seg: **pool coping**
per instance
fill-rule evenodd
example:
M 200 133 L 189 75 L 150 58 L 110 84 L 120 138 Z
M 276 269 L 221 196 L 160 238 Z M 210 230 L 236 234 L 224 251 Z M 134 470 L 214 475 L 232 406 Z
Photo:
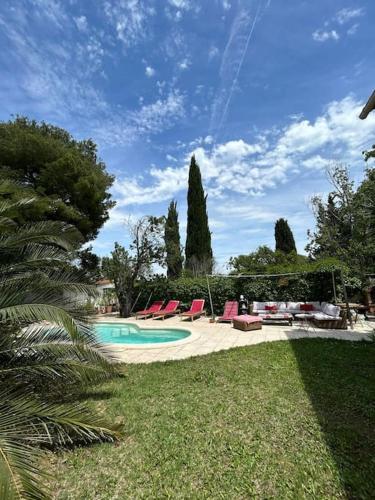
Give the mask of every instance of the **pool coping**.
M 178 331 L 185 331 L 189 333 L 189 336 L 175 341 L 154 343 L 142 344 L 111 343 L 107 342 L 101 342 L 102 345 L 108 346 L 113 350 L 118 348 L 123 349 L 142 350 L 168 348 L 176 347 L 194 342 L 200 338 L 201 334 L 198 332 L 194 332 L 190 329 L 185 327 L 181 328 L 173 327 L 165 327 L 169 330 Z M 119 324 L 123 323 L 128 324 L 132 324 L 138 327 L 141 325 L 134 321 L 126 321 L 127 318 L 106 318 L 100 318 L 94 323 L 111 324 Z M 155 326 L 142 325 L 142 329 L 147 330 L 157 330 L 162 328 Z

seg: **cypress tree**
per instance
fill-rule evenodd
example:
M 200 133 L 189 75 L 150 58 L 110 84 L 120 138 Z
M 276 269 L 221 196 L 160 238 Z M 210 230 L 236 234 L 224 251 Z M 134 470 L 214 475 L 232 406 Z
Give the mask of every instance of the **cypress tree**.
M 185 267 L 197 274 L 212 273 L 213 257 L 211 243 L 211 234 L 209 229 L 206 202 L 206 197 L 203 189 L 200 169 L 195 159 L 195 156 L 192 156 L 190 165 L 188 187 L 187 202 L 188 206 L 187 219 L 187 234 L 185 250 L 186 262 Z
M 296 252 L 296 247 L 294 237 L 292 232 L 286 219 L 281 218 L 275 222 L 275 235 L 276 249 L 285 253 Z
M 167 219 L 166 219 L 164 236 L 166 252 L 167 274 L 168 278 L 174 279 L 181 277 L 183 259 L 181 251 L 179 227 L 177 207 L 177 202 L 172 200 L 169 206 L 168 211 Z

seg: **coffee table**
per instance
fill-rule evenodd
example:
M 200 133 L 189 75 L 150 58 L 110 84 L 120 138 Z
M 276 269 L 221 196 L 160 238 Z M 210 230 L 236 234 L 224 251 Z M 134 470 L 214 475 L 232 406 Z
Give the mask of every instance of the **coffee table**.
M 291 313 L 273 313 L 269 314 L 261 314 L 259 315 L 265 323 L 266 322 L 285 322 L 289 325 L 292 326 L 293 316 Z

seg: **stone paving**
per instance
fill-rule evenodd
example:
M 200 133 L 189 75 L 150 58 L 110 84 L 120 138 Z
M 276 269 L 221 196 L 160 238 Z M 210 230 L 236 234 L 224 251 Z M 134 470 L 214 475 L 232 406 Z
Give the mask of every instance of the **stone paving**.
M 111 315 L 98 316 L 98 322 L 123 322 L 136 324 L 142 327 L 181 328 L 187 329 L 192 333 L 191 338 L 170 345 L 166 344 L 161 347 L 126 346 L 118 344 L 107 345 L 118 360 L 127 363 L 147 363 L 159 361 L 178 360 L 200 355 L 204 355 L 217 351 L 225 350 L 236 347 L 252 345 L 266 342 L 305 338 L 332 338 L 355 341 L 366 339 L 374 331 L 375 323 L 362 321 L 354 325 L 354 330 L 326 330 L 314 328 L 307 328 L 302 324 L 295 323 L 291 326 L 272 324 L 263 325 L 262 330 L 255 330 L 246 332 L 234 329 L 229 323 L 210 323 L 208 319 L 202 318 L 194 321 L 186 320 L 181 321 L 178 317 L 169 318 L 164 321 L 150 319 L 137 321 L 131 318 L 124 319 Z

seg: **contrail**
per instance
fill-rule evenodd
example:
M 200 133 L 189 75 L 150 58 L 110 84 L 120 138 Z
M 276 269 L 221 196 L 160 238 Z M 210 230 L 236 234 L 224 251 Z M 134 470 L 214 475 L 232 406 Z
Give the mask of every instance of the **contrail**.
M 231 86 L 227 100 L 225 104 L 221 119 L 219 125 L 218 129 L 217 134 L 219 134 L 221 130 L 226 117 L 233 93 L 237 83 L 248 48 L 249 44 L 253 34 L 255 26 L 258 20 L 260 9 L 260 4 L 259 2 L 255 16 L 248 35 L 246 41 L 244 49 L 234 78 Z
M 225 99 L 225 72 L 228 72 L 228 59 L 227 55 L 240 35 L 243 28 L 241 28 L 241 16 L 249 16 L 249 9 L 243 8 L 237 15 L 233 23 L 231 33 L 224 52 L 221 73 L 221 89 L 217 95 L 212 112 L 210 129 L 211 135 L 218 136 L 222 129 L 229 110 L 230 105 L 236 85 L 237 85 L 240 73 L 248 50 L 249 44 L 254 32 L 255 27 L 261 14 L 261 8 L 264 3 L 265 9 L 270 5 L 271 0 L 267 0 L 267 4 L 260 0 L 258 3 L 257 9 L 242 49 L 240 48 L 239 60 L 235 61 L 237 67 L 235 69 L 235 75 L 231 83 L 227 82 L 230 87 L 227 97 Z M 244 22 L 243 24 L 249 24 L 249 19 Z M 215 128 L 215 117 L 218 124 Z M 222 111 L 220 114 L 220 107 L 222 107 Z M 215 133 L 211 132 L 216 129 Z M 223 103 L 223 107 L 219 105 Z M 240 26 L 236 26 L 238 23 Z

